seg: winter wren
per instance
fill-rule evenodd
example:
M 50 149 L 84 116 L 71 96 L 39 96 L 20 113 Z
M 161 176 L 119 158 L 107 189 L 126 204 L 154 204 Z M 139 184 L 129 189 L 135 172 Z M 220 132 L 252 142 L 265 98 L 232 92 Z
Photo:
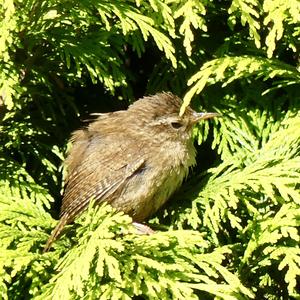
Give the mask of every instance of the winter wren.
M 187 175 L 189 168 L 195 164 L 195 150 L 192 138 L 192 126 L 200 120 L 212 118 L 218 114 L 214 113 L 197 113 L 188 106 L 183 115 L 179 117 L 179 112 L 182 102 L 178 97 L 170 93 L 158 93 L 158 94 L 140 99 L 134 103 L 126 110 L 102 114 L 86 128 L 74 132 L 71 139 L 73 146 L 66 160 L 68 175 L 61 210 L 59 223 L 53 231 L 43 251 L 48 250 L 54 240 L 58 237 L 65 225 L 71 222 L 88 207 L 90 200 L 94 199 L 97 203 L 107 202 L 117 209 L 124 212 L 132 217 L 133 221 L 140 222 L 146 219 L 158 210 L 170 197 L 179 186 Z

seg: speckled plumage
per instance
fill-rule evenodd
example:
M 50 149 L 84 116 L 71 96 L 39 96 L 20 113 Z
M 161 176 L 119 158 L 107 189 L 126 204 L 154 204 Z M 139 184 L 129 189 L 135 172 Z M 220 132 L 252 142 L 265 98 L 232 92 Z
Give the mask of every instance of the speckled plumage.
M 52 243 L 59 235 L 65 225 L 73 221 L 76 216 L 86 209 L 91 199 L 95 199 L 96 203 L 108 202 L 114 207 L 130 215 L 136 223 L 146 219 L 158 210 L 169 198 L 180 185 L 188 173 L 189 168 L 195 164 L 195 150 L 191 136 L 193 126 L 197 121 L 215 116 L 213 113 L 199 114 L 188 107 L 182 117 L 178 116 L 182 100 L 170 93 L 160 93 L 150 97 L 145 97 L 132 104 L 127 110 L 110 113 L 102 114 L 86 128 L 74 132 L 72 138 L 73 146 L 66 160 L 68 175 L 61 208 L 60 221 L 52 233 L 46 245 L 44 251 L 48 250 Z

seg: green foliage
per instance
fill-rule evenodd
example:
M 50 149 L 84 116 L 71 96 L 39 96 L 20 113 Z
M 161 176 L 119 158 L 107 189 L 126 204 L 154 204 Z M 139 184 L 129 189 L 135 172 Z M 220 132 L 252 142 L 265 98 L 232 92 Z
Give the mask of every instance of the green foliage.
M 274 59 L 270 60 L 265 58 L 245 56 L 234 57 L 230 56 L 231 57 L 224 57 L 209 61 L 202 66 L 199 72 L 198 72 L 189 79 L 188 85 L 193 85 L 185 95 L 184 104 L 182 108 L 182 112 L 189 105 L 190 101 L 195 94 L 199 94 L 204 88 L 206 84 L 213 84 L 219 81 L 224 81 L 222 86 L 224 87 L 234 81 L 240 78 L 245 78 L 252 76 L 258 79 L 262 78 L 264 81 L 270 79 L 277 78 L 281 79 L 275 83 L 277 88 L 282 87 L 287 85 L 298 84 L 300 83 L 300 74 L 296 68 L 278 61 Z
M 107 205 L 97 210 L 92 209 L 77 222 L 81 225 L 76 233 L 76 242 L 78 246 L 71 249 L 56 265 L 57 273 L 46 286 L 42 287 L 42 292 L 38 299 L 44 297 L 51 299 L 97 298 L 104 299 L 117 298 L 128 299 L 135 295 L 146 295 L 151 299 L 162 297 L 166 299 L 181 299 L 185 296 L 189 299 L 195 299 L 192 287 L 201 290 L 207 290 L 212 282 L 216 279 L 220 280 L 220 287 L 211 293 L 223 295 L 252 295 L 250 291 L 243 287 L 237 277 L 225 270 L 220 263 L 225 259 L 225 255 L 231 252 L 229 248 L 224 247 L 210 253 L 206 253 L 210 245 L 203 239 L 203 235 L 193 231 L 174 231 L 157 233 L 151 236 L 136 235 L 128 217 L 112 211 Z M 232 279 L 236 280 L 234 288 L 228 284 Z M 89 285 L 93 282 L 93 288 Z
M 235 25 L 237 21 L 237 17 L 241 19 L 241 24 L 243 25 L 247 24 L 249 27 L 249 35 L 254 41 L 257 48 L 261 48 L 262 34 L 261 28 L 266 27 L 267 35 L 266 33 L 264 42 L 267 55 L 270 59 L 271 58 L 276 47 L 276 43 L 283 38 L 285 41 L 287 46 L 295 52 L 297 51 L 297 38 L 299 38 L 299 32 L 298 30 L 300 14 L 300 6 L 299 1 L 295 0 L 289 2 L 278 0 L 266 0 L 261 3 L 261 1 L 253 0 L 242 0 L 244 1 L 234 0 L 231 5 L 228 11 L 231 15 L 230 20 L 231 26 Z M 290 34 L 284 35 L 284 30 L 291 30 Z
M 299 299 L 300 258 L 299 237 L 300 209 L 299 177 L 300 171 L 300 80 L 299 69 L 300 7 L 299 1 L 266 0 L 198 1 L 153 0 L 149 1 L 70 1 L 2 0 L 0 8 L 0 170 L 0 299 L 7 299 L 245 299 Z M 115 98 L 131 101 L 137 96 L 162 90 L 170 90 L 184 97 L 182 112 L 189 103 L 200 111 L 218 111 L 223 117 L 199 125 L 194 131 L 195 139 L 200 143 L 198 165 L 183 188 L 166 207 L 149 222 L 157 231 L 148 237 L 136 234 L 130 218 L 108 206 L 92 207 L 65 229 L 64 235 L 55 242 L 50 252 L 42 253 L 43 246 L 56 222 L 50 214 L 57 215 L 62 184 L 62 163 L 70 132 L 79 126 L 78 117 L 83 118 L 90 112 L 105 101 Z

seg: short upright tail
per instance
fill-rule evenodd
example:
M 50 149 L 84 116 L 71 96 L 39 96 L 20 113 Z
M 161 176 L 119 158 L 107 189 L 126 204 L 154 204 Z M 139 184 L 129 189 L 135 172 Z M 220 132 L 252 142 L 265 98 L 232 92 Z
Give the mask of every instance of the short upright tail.
M 47 252 L 51 247 L 52 243 L 56 240 L 62 231 L 64 227 L 68 222 L 68 215 L 66 214 L 62 216 L 62 217 L 59 221 L 59 222 L 52 232 L 43 250 L 43 253 Z

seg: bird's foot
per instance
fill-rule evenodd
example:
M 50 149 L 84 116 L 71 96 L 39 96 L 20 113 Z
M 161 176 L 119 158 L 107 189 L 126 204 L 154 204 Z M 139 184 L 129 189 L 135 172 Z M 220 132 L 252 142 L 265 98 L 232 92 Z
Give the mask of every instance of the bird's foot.
M 147 225 L 135 222 L 132 223 L 137 230 L 137 234 L 145 234 L 150 235 L 154 233 L 155 231 L 153 230 L 148 226 Z

